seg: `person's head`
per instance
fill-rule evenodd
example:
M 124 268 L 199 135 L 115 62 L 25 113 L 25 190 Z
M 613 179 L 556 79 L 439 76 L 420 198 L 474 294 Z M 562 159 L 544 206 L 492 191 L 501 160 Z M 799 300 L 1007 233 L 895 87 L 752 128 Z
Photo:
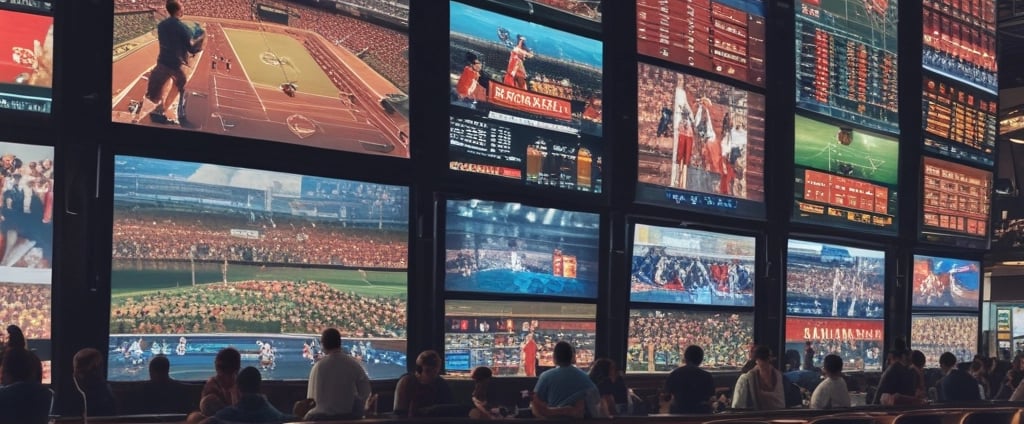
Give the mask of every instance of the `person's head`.
M 243 369 L 239 372 L 237 379 L 237 386 L 240 393 L 245 394 L 259 394 L 262 378 L 258 369 L 250 366 Z
M 829 354 L 824 358 L 823 365 L 823 369 L 829 377 L 841 376 L 843 366 L 843 362 L 841 358 L 837 355 L 833 354 Z
M 976 360 L 971 363 L 970 369 L 970 373 L 976 377 L 980 376 L 984 374 L 984 365 L 982 361 Z
M 471 52 L 467 52 L 465 57 L 467 64 L 477 71 L 480 71 L 482 67 L 482 63 L 479 59 L 477 55 Z
M 911 354 L 911 363 L 917 368 L 923 370 L 926 362 L 925 354 L 919 350 L 914 350 Z
M 21 329 L 16 325 L 9 325 L 6 330 L 8 336 L 7 341 L 6 348 L 10 349 L 13 348 L 27 349 L 27 342 L 25 337 Z
M 416 360 L 416 374 L 418 379 L 423 383 L 428 383 L 437 378 L 440 372 L 441 364 L 441 357 L 435 350 L 428 350 L 419 354 Z
M 162 381 L 169 380 L 169 373 L 170 363 L 167 357 L 163 355 L 156 355 L 150 360 L 149 369 L 150 380 L 157 381 Z
M 945 372 L 947 372 L 951 369 L 955 367 L 957 363 L 957 359 L 955 355 L 950 352 L 944 352 L 939 359 L 940 368 Z
M 553 358 L 556 365 L 563 366 L 571 365 L 574 361 L 574 349 L 570 343 L 563 341 L 559 341 L 554 348 Z
M 1017 355 L 1016 355 L 1013 361 L 1014 366 L 1013 369 L 1019 372 L 1024 371 L 1024 354 L 1019 354 Z
M 220 375 L 236 376 L 241 368 L 241 356 L 238 350 L 229 347 L 219 351 L 215 358 L 215 369 L 217 374 Z
M 35 354 L 24 349 L 12 349 L 4 352 L 1 368 L 3 373 L 0 376 L 0 384 L 4 385 L 31 380 L 34 374 L 34 368 L 38 366 L 38 358 L 35 358 Z
M 611 378 L 615 371 L 614 363 L 609 359 L 605 358 L 601 358 L 594 361 L 590 368 L 589 373 L 588 373 L 592 381 L 596 383 Z
M 794 349 L 790 349 L 786 351 L 784 356 L 785 360 L 786 371 L 799 370 L 800 366 L 801 358 L 799 352 Z
M 493 377 L 493 371 L 488 367 L 484 366 L 480 366 L 473 369 L 471 373 L 471 379 L 476 382 L 480 382 L 488 380 Z
M 699 366 L 703 361 L 704 357 L 704 353 L 703 349 L 699 346 L 695 345 L 690 345 L 685 349 L 684 354 L 684 360 L 687 365 Z
M 771 367 L 771 349 L 767 346 L 761 345 L 754 349 L 754 359 L 758 367 L 763 368 Z
M 183 16 L 184 8 L 181 0 L 167 0 L 166 5 L 166 9 L 170 16 L 180 17 Z
M 325 351 L 331 351 L 336 350 L 341 348 L 341 336 L 340 331 L 334 328 L 327 328 L 322 332 L 321 339 L 321 345 Z
M 102 369 L 103 367 L 103 356 L 97 349 L 91 348 L 85 348 L 78 351 L 73 358 L 73 374 L 76 379 L 88 381 L 102 381 L 103 377 Z

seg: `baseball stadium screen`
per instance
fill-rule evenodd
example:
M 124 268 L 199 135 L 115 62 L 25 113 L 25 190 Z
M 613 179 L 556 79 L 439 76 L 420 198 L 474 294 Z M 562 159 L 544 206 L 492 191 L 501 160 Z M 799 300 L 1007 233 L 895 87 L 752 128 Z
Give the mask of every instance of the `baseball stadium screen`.
M 765 87 L 765 2 L 761 0 L 637 0 L 637 47 L 640 54 L 711 72 L 761 87 Z
M 467 375 L 477 366 L 488 366 L 498 376 L 537 376 L 543 369 L 554 367 L 553 353 L 554 345 L 560 341 L 570 342 L 576 349 L 576 366 L 585 369 L 594 361 L 596 325 L 596 306 L 591 304 L 455 300 L 447 300 L 445 304 L 444 330 L 445 334 L 445 367 L 448 374 Z
M 157 354 L 167 355 L 176 379 L 201 381 L 213 374 L 214 354 L 228 346 L 242 352 L 242 366 L 258 366 L 266 380 L 307 379 L 312 365 L 323 355 L 318 336 L 328 326 L 341 330 L 343 347 L 361 361 L 371 379 L 396 378 L 405 372 L 409 194 L 406 187 L 187 162 L 116 155 L 114 164 L 111 304 L 108 375 L 111 380 L 145 380 L 148 361 Z
M 897 230 L 898 182 L 898 163 L 899 145 L 898 140 L 845 126 L 838 126 L 797 115 L 795 119 L 795 156 L 794 221 L 842 227 L 854 230 L 869 230 L 894 234 Z
M 999 126 L 997 115 L 999 110 L 997 98 L 971 87 L 926 74 L 924 78 L 924 92 L 922 101 L 924 136 L 924 150 L 932 153 L 989 167 L 994 165 L 996 139 Z
M 29 346 L 43 361 L 45 382 L 50 382 L 52 281 L 54 189 L 53 147 L 0 142 L 0 306 L 0 340 L 6 341 L 5 328 L 12 324 L 21 327 Z
M 912 314 L 911 343 L 911 349 L 923 351 L 926 358 L 926 368 L 938 368 L 940 356 L 945 352 L 953 353 L 957 358 L 957 363 L 971 362 L 977 350 L 979 339 L 978 329 L 979 325 L 978 315 L 940 315 Z
M 957 309 L 976 312 L 979 308 L 980 274 L 980 263 L 975 261 L 942 257 L 915 255 L 913 265 L 913 287 L 912 300 L 914 308 L 928 308 Z
M 629 315 L 629 331 L 627 347 L 626 372 L 668 372 L 683 364 L 683 353 L 688 346 L 696 345 L 704 349 L 705 355 L 701 367 L 713 370 L 737 370 L 745 364 L 750 346 L 753 341 L 753 313 L 748 311 L 689 311 L 666 309 L 631 309 Z
M 0 2 L 0 73 L 0 109 L 50 114 L 52 98 L 54 37 L 53 18 L 50 11 L 50 2 L 28 0 L 23 2 Z
M 797 107 L 868 128 L 895 134 L 899 134 L 897 62 L 897 42 L 898 2 L 894 0 L 796 0 L 796 89 Z
M 786 350 L 793 349 L 803 353 L 806 341 L 810 341 L 816 353 L 814 365 L 820 367 L 825 356 L 831 353 L 839 354 L 844 360 L 848 369 L 865 370 L 878 370 L 881 366 L 884 326 L 885 252 L 881 251 L 790 239 L 788 243 L 786 275 L 786 311 L 785 338 Z
M 512 203 L 477 200 L 448 200 L 446 209 L 444 270 L 446 290 L 451 291 L 589 298 L 597 298 L 599 255 L 599 234 L 600 218 L 597 214 L 536 207 Z
M 483 174 L 521 181 L 528 185 L 595 193 L 602 192 L 602 75 L 603 53 L 601 42 L 571 33 L 456 2 L 450 2 L 450 76 L 449 169 L 457 171 Z
M 997 94 L 998 86 L 997 68 L 996 0 L 924 0 L 922 9 L 923 29 L 923 45 L 922 59 L 924 69 L 947 77 L 952 78 L 993 95 Z
M 724 84 L 646 64 L 640 62 L 638 69 L 638 177 L 637 201 L 644 203 L 751 218 L 763 218 L 765 213 L 764 164 L 765 97 Z
M 630 285 L 630 300 L 636 302 L 742 306 L 754 306 L 756 237 L 643 224 L 634 224 Z
M 931 243 L 983 249 L 988 247 L 989 227 L 992 187 L 992 172 L 929 157 L 923 157 L 922 219 L 920 223 L 921 239 Z
M 409 0 L 367 0 L 347 2 L 304 0 L 196 0 L 185 2 L 180 26 L 171 21 L 163 2 L 114 2 L 112 101 L 112 121 L 162 128 L 174 128 L 344 151 L 409 158 L 409 94 L 408 37 Z M 185 46 L 159 39 L 157 27 L 164 23 L 167 34 L 192 39 Z M 161 61 L 161 45 L 167 46 Z

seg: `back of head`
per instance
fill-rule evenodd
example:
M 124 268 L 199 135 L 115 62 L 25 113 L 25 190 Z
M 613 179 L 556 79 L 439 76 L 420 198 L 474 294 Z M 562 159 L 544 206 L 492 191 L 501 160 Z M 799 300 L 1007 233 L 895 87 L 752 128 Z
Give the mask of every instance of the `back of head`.
M 14 348 L 27 349 L 27 342 L 25 337 L 21 329 L 16 325 L 9 325 L 6 329 L 8 336 L 6 347 L 9 348 Z
M 260 393 L 261 380 L 262 380 L 259 370 L 251 366 L 243 369 L 239 372 L 236 383 L 239 391 L 244 394 L 256 394 Z
M 480 366 L 473 369 L 471 373 L 471 379 L 478 382 L 482 380 L 492 378 L 494 372 L 488 367 L 484 366 Z
M 823 363 L 823 368 L 830 374 L 834 375 L 838 374 L 842 372 L 843 364 L 842 358 L 834 354 L 830 354 L 825 357 Z
M 594 382 L 599 382 L 609 378 L 612 372 L 612 360 L 605 358 L 599 358 L 590 366 L 589 375 Z
M 914 350 L 911 354 L 911 363 L 919 369 L 924 369 L 926 362 L 926 358 L 924 354 L 919 350 Z
M 794 349 L 786 350 L 784 357 L 785 357 L 785 362 L 787 369 L 787 371 L 798 370 L 800 366 L 801 358 L 800 353 Z
M 943 368 L 952 368 L 956 366 L 957 360 L 956 356 L 950 352 L 944 352 L 939 359 L 940 366 Z
M 754 359 L 756 360 L 771 361 L 771 350 L 768 346 L 764 345 L 759 345 L 754 349 L 753 354 Z
M 75 377 L 81 379 L 102 381 L 102 376 L 103 356 L 97 349 L 91 348 L 85 348 L 80 350 L 74 355 L 73 362 L 73 372 Z
M 341 335 L 339 331 L 335 328 L 328 328 L 323 331 L 321 337 L 321 342 L 323 349 L 328 350 L 333 350 L 341 348 Z
M 166 9 L 171 16 L 175 16 L 178 12 L 182 10 L 182 4 L 180 0 L 167 0 L 166 5 Z
M 685 349 L 684 354 L 684 359 L 687 365 L 692 365 L 699 366 L 703 361 L 704 357 L 704 353 L 703 349 L 699 346 L 695 345 L 690 345 Z
M 215 369 L 218 374 L 236 374 L 241 367 L 241 356 L 238 350 L 229 347 L 219 351 L 215 358 Z
M 149 366 L 150 380 L 165 380 L 169 379 L 169 372 L 170 364 L 168 358 L 163 355 L 156 355 L 151 360 Z
M 559 341 L 554 348 L 553 358 L 556 365 L 563 366 L 573 364 L 574 352 L 572 345 L 564 341 Z
M 2 384 L 8 384 L 29 381 L 34 374 L 34 368 L 38 359 L 33 360 L 34 353 L 23 349 L 10 349 L 5 352 L 2 362 L 3 379 Z

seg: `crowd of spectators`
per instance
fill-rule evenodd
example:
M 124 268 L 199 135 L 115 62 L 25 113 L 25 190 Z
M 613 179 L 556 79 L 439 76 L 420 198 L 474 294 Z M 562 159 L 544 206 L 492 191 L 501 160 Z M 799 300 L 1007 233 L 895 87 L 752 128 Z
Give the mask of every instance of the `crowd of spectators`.
M 752 314 L 706 313 L 660 310 L 639 310 L 631 313 L 630 319 L 626 369 L 632 371 L 669 371 L 680 365 L 686 347 L 696 344 L 705 348 L 704 366 L 710 368 L 739 368 L 747 361 L 747 345 L 753 341 Z
M 589 19 L 601 22 L 602 16 L 600 5 L 600 1 L 590 0 L 533 0 L 534 2 L 543 4 Z
M 362 8 L 374 11 L 398 18 L 405 21 L 409 20 L 409 0 L 343 0 L 342 2 L 358 6 Z
M 786 277 L 787 296 L 791 297 L 786 306 L 790 313 L 803 315 L 881 318 L 883 313 L 881 305 L 884 301 L 884 281 L 881 271 L 883 267 L 880 261 L 866 260 L 857 267 L 830 266 L 816 261 L 804 261 L 799 258 L 791 258 Z M 836 307 L 833 312 L 833 303 Z
M 136 12 L 118 13 L 114 15 L 114 33 L 113 37 L 115 46 L 140 36 L 148 32 L 155 30 L 157 23 L 157 19 L 151 11 L 140 11 Z
M 815 367 L 820 368 L 826 356 L 833 354 L 838 355 L 847 361 L 846 368 L 853 370 L 876 369 L 881 367 L 883 358 L 881 345 L 881 341 L 873 340 L 827 339 L 811 340 L 811 347 L 814 352 L 812 363 Z M 800 349 L 805 348 L 804 341 L 800 341 L 795 344 L 787 343 L 787 348 Z
M 338 290 L 323 282 L 311 281 L 251 281 L 209 284 L 176 291 L 164 291 L 139 295 L 113 298 L 111 308 L 111 334 L 174 334 L 222 332 L 264 332 L 315 334 L 323 328 L 332 325 L 336 326 L 344 337 L 371 337 L 406 338 L 406 300 L 398 297 L 373 297 Z
M 407 269 L 408 249 L 407 234 L 401 231 L 353 228 L 322 221 L 315 223 L 299 220 L 278 219 L 272 224 L 264 223 L 258 227 L 259 238 L 232 236 L 231 229 L 250 229 L 245 219 L 205 214 L 134 211 L 116 210 L 112 254 L 114 259 L 168 259 L 175 260 L 202 259 L 260 263 L 321 264 L 358 267 Z
M 911 334 L 913 348 L 924 352 L 928 365 L 937 366 L 941 354 L 948 351 L 956 356 L 958 362 L 969 362 L 974 358 L 978 337 L 978 317 L 974 316 L 913 316 Z
M 0 328 L 9 325 L 17 325 L 22 328 L 26 338 L 34 340 L 38 339 L 47 340 L 51 339 L 51 284 L 22 284 L 0 283 L 0 301 L 3 305 L 0 309 Z
M 703 257 L 684 255 L 671 255 L 663 248 L 651 248 L 642 256 L 633 256 L 632 261 L 631 292 L 649 291 L 658 288 L 690 291 L 696 289 L 704 289 L 713 285 L 714 292 L 721 293 L 753 295 L 753 264 L 752 260 L 744 264 L 736 260 L 715 258 L 708 256 Z

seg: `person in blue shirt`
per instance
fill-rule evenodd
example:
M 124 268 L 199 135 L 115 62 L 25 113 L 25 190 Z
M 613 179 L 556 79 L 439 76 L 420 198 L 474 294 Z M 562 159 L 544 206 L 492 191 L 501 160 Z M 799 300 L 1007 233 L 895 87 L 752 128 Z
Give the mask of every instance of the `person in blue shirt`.
M 254 367 L 247 367 L 238 374 L 237 385 L 241 396 L 236 404 L 219 411 L 212 422 L 268 423 L 278 423 L 296 418 L 281 412 L 274 407 L 260 391 L 262 377 L 259 370 Z
M 562 417 L 581 418 L 588 417 L 595 418 L 608 416 L 607 411 L 603 410 L 598 389 L 586 373 L 574 366 L 575 359 L 573 346 L 563 340 L 555 345 L 553 355 L 556 367 L 541 374 L 534 390 L 535 394 L 531 403 L 531 410 L 535 416 L 546 418 Z
M 168 82 L 173 80 L 173 86 L 179 94 L 184 92 L 188 77 L 185 68 L 189 66 L 189 62 L 192 56 L 202 51 L 205 38 L 205 33 L 200 26 L 190 27 L 181 20 L 184 15 L 184 7 L 181 0 L 167 0 L 166 7 L 169 17 L 157 24 L 157 32 L 159 51 L 156 64 L 153 68 L 148 79 L 147 90 L 140 109 L 133 119 L 133 123 L 138 123 L 141 118 L 154 112 L 159 108 L 164 108 L 164 114 L 156 113 L 154 117 L 158 122 L 179 125 L 177 110 L 165 103 L 169 92 Z

